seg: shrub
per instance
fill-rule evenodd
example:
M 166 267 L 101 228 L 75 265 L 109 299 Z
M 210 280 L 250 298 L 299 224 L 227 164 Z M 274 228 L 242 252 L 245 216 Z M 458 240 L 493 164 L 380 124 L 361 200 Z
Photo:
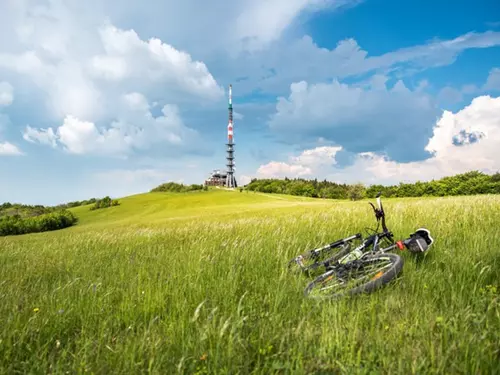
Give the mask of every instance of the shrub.
M 8 215 L 0 217 L 0 236 L 15 235 L 49 231 L 61 229 L 72 226 L 77 222 L 77 218 L 69 211 L 65 210 L 62 210 L 44 214 L 37 216 L 29 216 L 24 218 L 19 215 Z
M 101 209 L 110 207 L 114 206 L 118 206 L 119 204 L 118 200 L 114 200 L 112 199 L 108 196 L 105 197 L 101 199 L 98 199 L 90 209 L 91 210 Z

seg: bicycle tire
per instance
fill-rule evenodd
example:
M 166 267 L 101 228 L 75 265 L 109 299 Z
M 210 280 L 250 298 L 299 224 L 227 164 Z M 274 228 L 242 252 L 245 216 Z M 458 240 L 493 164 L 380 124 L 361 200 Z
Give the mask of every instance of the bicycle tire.
M 352 296 L 363 293 L 371 293 L 393 280 L 401 273 L 404 263 L 404 261 L 402 257 L 396 254 L 388 253 L 379 253 L 372 255 L 368 255 L 361 259 L 350 263 L 358 262 L 366 264 L 375 262 L 379 260 L 390 260 L 390 267 L 383 271 L 385 272 L 380 271 L 375 275 L 376 277 L 356 287 L 350 288 L 342 292 L 329 295 L 322 297 L 315 297 L 311 295 L 311 291 L 329 277 L 328 281 L 336 278 L 330 276 L 335 275 L 336 269 L 335 267 L 319 276 L 308 284 L 304 291 L 304 295 L 309 298 L 320 299 L 336 299 L 348 296 Z

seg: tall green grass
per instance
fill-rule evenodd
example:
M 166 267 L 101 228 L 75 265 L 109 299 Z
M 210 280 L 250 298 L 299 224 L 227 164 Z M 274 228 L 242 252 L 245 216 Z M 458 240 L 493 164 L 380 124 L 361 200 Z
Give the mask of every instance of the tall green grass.
M 277 373 L 414 374 L 491 374 L 500 372 L 500 231 L 500 196 L 384 200 L 388 225 L 397 237 L 404 237 L 420 226 L 428 227 L 437 241 L 427 256 L 418 258 L 404 252 L 404 272 L 397 280 L 373 294 L 335 302 L 318 302 L 304 299 L 303 290 L 308 280 L 286 273 L 285 264 L 298 253 L 375 225 L 372 211 L 366 202 L 337 202 L 219 191 L 184 194 L 145 194 L 121 200 L 121 205 L 97 212 L 84 207 L 72 210 L 81 218 L 79 225 L 61 231 L 0 239 L 0 372 L 8 374 L 29 373 L 117 373 L 194 374 Z

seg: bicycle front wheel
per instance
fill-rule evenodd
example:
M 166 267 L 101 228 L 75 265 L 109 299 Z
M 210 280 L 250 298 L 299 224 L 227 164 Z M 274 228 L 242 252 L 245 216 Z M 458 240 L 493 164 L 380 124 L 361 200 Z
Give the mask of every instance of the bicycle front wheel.
M 370 293 L 388 283 L 399 275 L 402 270 L 404 261 L 402 257 L 396 254 L 386 253 L 380 254 L 368 255 L 360 259 L 344 264 L 336 265 L 331 269 L 318 277 L 310 283 L 309 283 L 304 292 L 305 295 L 312 298 L 326 298 L 333 299 L 363 293 Z

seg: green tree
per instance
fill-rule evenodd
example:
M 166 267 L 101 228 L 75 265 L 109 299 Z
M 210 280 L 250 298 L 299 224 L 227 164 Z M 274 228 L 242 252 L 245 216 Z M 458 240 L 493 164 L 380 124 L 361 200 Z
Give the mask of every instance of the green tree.
M 348 190 L 348 195 L 349 199 L 354 200 L 359 200 L 364 198 L 365 194 L 365 188 L 363 184 L 359 183 L 353 185 L 351 185 Z

